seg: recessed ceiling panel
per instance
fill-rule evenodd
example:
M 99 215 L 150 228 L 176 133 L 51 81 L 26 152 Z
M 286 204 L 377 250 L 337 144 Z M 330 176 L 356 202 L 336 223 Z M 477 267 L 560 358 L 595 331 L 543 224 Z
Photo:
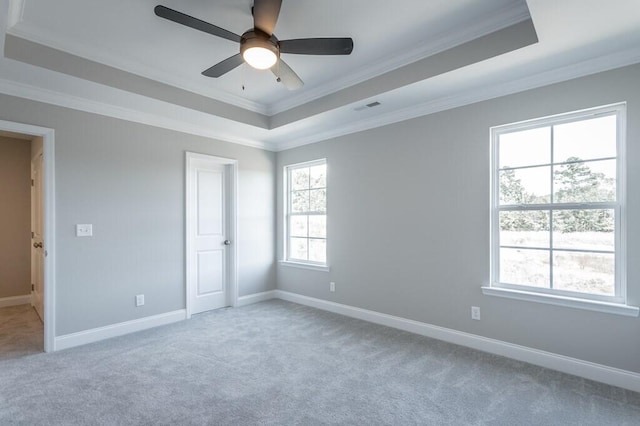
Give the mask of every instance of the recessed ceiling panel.
M 186 1 L 172 0 L 106 0 L 25 0 L 22 20 L 9 30 L 12 34 L 101 63 L 224 101 L 240 100 L 267 107 L 292 97 L 301 97 L 300 93 L 323 94 L 349 85 L 415 60 L 439 47 L 448 48 L 471 29 L 478 31 L 496 29 L 495 18 L 526 9 L 525 0 L 430 0 L 404 0 L 393 2 L 378 0 L 296 0 L 284 0 L 275 33 L 279 39 L 318 37 L 353 37 L 355 46 L 351 56 L 315 56 L 283 54 L 283 58 L 305 82 L 304 88 L 295 92 L 286 90 L 269 71 L 255 71 L 244 65 L 217 79 L 201 76 L 202 71 L 239 51 L 238 44 L 157 17 L 153 12 L 155 5 L 161 4 L 239 34 L 252 27 L 251 0 Z

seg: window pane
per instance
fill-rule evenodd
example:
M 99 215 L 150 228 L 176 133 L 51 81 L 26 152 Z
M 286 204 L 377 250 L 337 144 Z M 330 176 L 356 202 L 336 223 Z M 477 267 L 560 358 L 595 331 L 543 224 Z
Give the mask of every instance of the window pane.
M 292 188 L 290 188 L 294 190 L 309 189 L 309 168 L 300 168 L 291 170 L 291 184 Z
M 303 215 L 301 216 L 291 216 L 290 219 L 290 229 L 289 227 L 290 236 L 295 237 L 304 237 L 304 238 L 308 237 L 308 216 Z
M 309 211 L 316 212 L 322 212 L 326 211 L 326 189 L 319 189 L 317 190 L 313 190 L 309 191 L 310 203 Z
M 322 238 L 326 238 L 326 215 L 314 215 L 309 217 L 309 236 L 312 237 Z
M 572 157 L 576 157 L 583 160 L 599 158 L 616 157 L 616 116 L 612 115 L 610 116 L 602 117 L 558 125 L 554 126 L 554 162 L 563 162 Z
M 326 187 L 326 164 L 315 166 L 310 168 L 310 184 L 311 188 L 322 188 Z
M 500 171 L 500 205 L 513 204 L 537 204 L 550 202 L 550 192 L 551 170 L 549 166 Z
M 317 262 L 326 263 L 326 240 L 322 239 L 309 239 L 309 260 Z
M 608 161 L 582 162 L 558 165 L 554 168 L 554 202 L 581 202 L 616 201 L 616 160 L 606 160 Z
M 546 248 L 550 248 L 550 234 L 549 229 L 550 215 L 549 211 L 506 211 L 500 213 L 500 245 L 505 246 L 516 246 Z
M 500 248 L 500 283 L 513 284 L 549 288 L 550 284 L 550 267 L 549 262 L 550 258 L 549 251 L 545 250 L 536 250 L 512 249 Z
M 297 213 L 303 213 L 309 211 L 309 191 L 291 191 L 292 201 L 292 212 Z
M 553 244 L 554 248 L 615 251 L 615 211 L 612 209 L 603 209 L 581 210 L 577 209 L 575 210 L 560 210 L 554 212 L 553 225 Z
M 539 128 L 503 134 L 499 138 L 499 168 L 526 166 L 545 164 L 549 164 L 551 161 L 550 127 Z
M 308 240 L 305 238 L 290 238 L 290 258 L 300 260 L 308 260 Z
M 613 296 L 615 293 L 614 283 L 615 277 L 615 258 L 613 254 L 584 253 L 580 252 L 562 252 L 556 251 L 554 254 L 554 286 L 555 289 L 602 295 L 608 295 Z

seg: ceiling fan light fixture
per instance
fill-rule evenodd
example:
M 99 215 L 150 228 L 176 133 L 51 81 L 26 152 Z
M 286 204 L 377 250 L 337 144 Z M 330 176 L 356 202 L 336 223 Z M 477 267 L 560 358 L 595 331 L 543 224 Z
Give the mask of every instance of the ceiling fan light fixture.
M 255 30 L 243 33 L 240 49 L 243 59 L 252 67 L 256 69 L 263 70 L 271 68 L 278 61 L 279 51 L 277 44 L 277 39 L 271 37 L 265 33 Z
M 243 51 L 242 55 L 245 61 L 252 67 L 259 70 L 263 70 L 271 68 L 277 61 L 277 55 L 273 51 L 263 47 L 251 47 Z

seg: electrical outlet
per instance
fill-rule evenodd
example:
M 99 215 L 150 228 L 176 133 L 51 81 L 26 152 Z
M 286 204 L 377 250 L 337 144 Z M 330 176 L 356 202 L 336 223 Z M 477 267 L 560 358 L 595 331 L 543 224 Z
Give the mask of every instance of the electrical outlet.
M 136 306 L 137 307 L 139 307 L 145 305 L 144 294 L 139 294 L 141 295 L 136 295 L 136 300 L 135 298 Z
M 335 282 L 330 282 L 330 292 L 335 292 Z
M 481 318 L 480 307 L 471 306 L 471 318 L 474 320 L 478 320 L 478 322 Z

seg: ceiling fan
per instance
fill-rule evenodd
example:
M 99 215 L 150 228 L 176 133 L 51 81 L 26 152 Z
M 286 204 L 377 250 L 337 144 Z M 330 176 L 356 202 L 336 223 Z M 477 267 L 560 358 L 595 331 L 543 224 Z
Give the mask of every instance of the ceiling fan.
M 257 69 L 270 69 L 279 82 L 283 83 L 290 90 L 302 88 L 303 83 L 299 76 L 279 57 L 281 53 L 316 55 L 349 55 L 353 49 L 353 40 L 349 38 L 314 38 L 279 40 L 273 33 L 280 12 L 282 0 L 254 0 L 252 11 L 254 22 L 254 27 L 239 35 L 199 19 L 161 5 L 156 6 L 154 10 L 155 14 L 160 17 L 240 44 L 240 52 L 224 60 L 202 72 L 204 76 L 217 78 L 234 69 L 244 62 Z

